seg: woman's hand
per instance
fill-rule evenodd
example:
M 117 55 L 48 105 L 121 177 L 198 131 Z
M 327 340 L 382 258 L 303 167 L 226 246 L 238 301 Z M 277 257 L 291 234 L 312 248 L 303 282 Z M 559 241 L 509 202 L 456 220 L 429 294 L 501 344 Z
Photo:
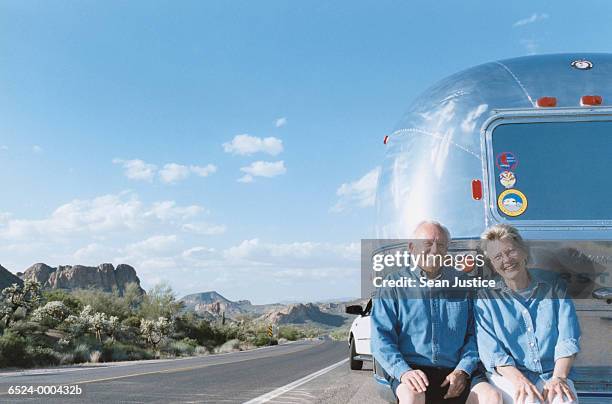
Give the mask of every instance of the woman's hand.
M 537 387 L 514 366 L 505 366 L 497 368 L 498 373 L 507 378 L 512 383 L 515 388 L 514 403 L 521 404 L 527 402 L 533 402 L 537 399 L 543 402 L 545 401 L 544 396 L 539 391 Z
M 551 404 L 557 395 L 563 402 L 564 400 L 564 396 L 568 398 L 571 401 L 575 401 L 576 398 L 572 390 L 569 386 L 566 378 L 558 377 L 552 377 L 545 385 L 543 391 L 544 398 Z

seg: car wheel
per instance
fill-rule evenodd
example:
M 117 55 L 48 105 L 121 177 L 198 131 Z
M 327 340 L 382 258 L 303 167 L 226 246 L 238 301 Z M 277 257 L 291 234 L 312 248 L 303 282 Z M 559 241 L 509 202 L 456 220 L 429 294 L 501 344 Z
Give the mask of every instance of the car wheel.
M 353 370 L 361 370 L 363 366 L 363 361 L 357 360 L 353 358 L 357 355 L 356 350 L 354 337 L 352 340 L 351 338 L 350 349 L 350 357 L 349 355 L 350 369 Z

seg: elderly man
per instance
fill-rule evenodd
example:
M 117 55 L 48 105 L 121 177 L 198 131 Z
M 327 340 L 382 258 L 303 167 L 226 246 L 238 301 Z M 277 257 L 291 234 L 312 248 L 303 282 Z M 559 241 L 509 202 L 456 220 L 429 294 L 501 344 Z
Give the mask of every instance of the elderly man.
M 371 343 L 373 356 L 389 375 L 392 389 L 400 403 L 465 403 L 470 390 L 470 377 L 477 367 L 478 355 L 474 331 L 472 300 L 467 293 L 458 293 L 434 287 L 421 286 L 413 288 L 389 288 L 379 289 L 373 303 L 371 322 Z M 450 237 L 448 230 L 438 222 L 423 222 L 416 227 L 409 249 L 412 256 L 445 256 Z M 421 284 L 419 277 L 431 280 L 449 280 L 452 286 L 456 277 L 464 275 L 453 268 L 443 268 L 440 259 L 420 260 L 418 267 L 403 268 L 390 275 L 386 279 L 399 279 L 404 276 L 416 279 L 415 285 Z

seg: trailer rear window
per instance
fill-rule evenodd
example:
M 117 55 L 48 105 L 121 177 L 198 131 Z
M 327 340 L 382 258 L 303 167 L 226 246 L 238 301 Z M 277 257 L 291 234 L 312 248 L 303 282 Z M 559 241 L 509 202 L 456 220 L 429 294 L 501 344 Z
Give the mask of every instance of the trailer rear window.
M 495 127 L 491 136 L 493 153 L 490 160 L 491 172 L 495 177 L 491 179 L 494 184 L 495 203 L 498 214 L 506 220 L 555 220 L 599 221 L 612 219 L 612 121 L 584 121 L 580 122 L 552 122 L 503 124 Z

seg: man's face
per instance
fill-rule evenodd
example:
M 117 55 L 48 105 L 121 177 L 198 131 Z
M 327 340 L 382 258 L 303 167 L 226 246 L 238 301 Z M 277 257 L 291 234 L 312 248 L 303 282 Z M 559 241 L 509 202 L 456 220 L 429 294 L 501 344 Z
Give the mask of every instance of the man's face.
M 419 255 L 424 258 L 418 262 L 420 267 L 427 273 L 432 274 L 437 274 L 442 266 L 442 262 L 447 251 L 449 241 L 443 229 L 436 225 L 430 224 L 424 224 L 417 229 L 414 235 L 414 241 L 410 243 L 409 247 L 411 254 L 415 257 Z

